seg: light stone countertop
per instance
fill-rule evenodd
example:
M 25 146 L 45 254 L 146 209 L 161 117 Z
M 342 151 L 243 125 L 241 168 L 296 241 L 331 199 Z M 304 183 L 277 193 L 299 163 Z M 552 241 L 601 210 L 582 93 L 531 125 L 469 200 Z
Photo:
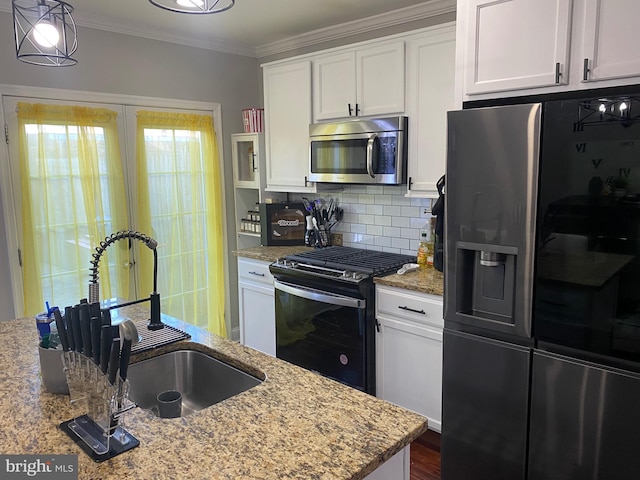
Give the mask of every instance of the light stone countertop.
M 401 275 L 393 274 L 382 277 L 375 277 L 373 283 L 411 290 L 433 295 L 443 296 L 444 286 L 444 274 L 429 266 L 428 268 L 420 268 L 414 271 L 408 272 Z
M 41 383 L 35 322 L 34 318 L 0 321 L 0 361 L 3 366 L 0 376 L 0 417 L 3 427 L 0 431 L 0 451 L 4 454 L 78 454 L 79 479 L 306 479 L 361 479 L 426 431 L 427 425 L 424 417 L 257 351 L 163 316 L 164 321 L 192 333 L 192 342 L 180 342 L 132 356 L 132 362 L 179 348 L 198 350 L 226 361 L 265 380 L 258 386 L 194 414 L 178 419 L 159 419 L 146 410 L 135 408 L 125 414 L 126 429 L 140 441 L 140 446 L 102 463 L 95 463 L 57 427 L 60 423 L 73 417 L 68 395 L 48 394 Z M 147 316 L 147 309 L 134 306 L 122 312 L 136 321 Z
M 261 261 L 265 261 L 270 263 L 274 262 L 278 259 L 288 255 L 292 255 L 307 251 L 313 250 L 313 247 L 301 246 L 260 246 L 234 251 L 233 254 L 237 256 Z

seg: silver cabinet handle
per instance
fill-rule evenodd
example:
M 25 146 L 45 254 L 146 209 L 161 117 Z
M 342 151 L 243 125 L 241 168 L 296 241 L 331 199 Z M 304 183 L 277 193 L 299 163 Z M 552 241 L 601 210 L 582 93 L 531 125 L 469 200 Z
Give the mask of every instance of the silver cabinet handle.
M 265 277 L 265 274 L 264 273 L 260 273 L 253 271 L 251 271 L 247 273 L 249 273 L 249 274 L 262 277 Z
M 413 309 L 407 306 L 398 306 L 398 308 L 403 310 L 412 312 L 420 314 L 426 315 L 426 313 L 423 309 L 419 310 Z
M 589 65 L 589 59 L 587 58 L 585 58 L 583 62 L 583 81 L 588 81 L 589 73 L 590 72 Z

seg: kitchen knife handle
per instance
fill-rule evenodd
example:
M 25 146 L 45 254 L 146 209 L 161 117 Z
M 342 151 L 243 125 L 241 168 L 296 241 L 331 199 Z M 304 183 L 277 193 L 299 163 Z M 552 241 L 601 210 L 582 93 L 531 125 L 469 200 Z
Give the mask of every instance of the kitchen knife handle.
M 101 350 L 102 354 L 100 358 L 100 367 L 103 374 L 107 374 L 110 355 L 110 349 L 113 338 L 112 334 L 112 330 L 111 326 L 105 325 L 101 327 Z
M 65 329 L 64 320 L 60 312 L 57 308 L 53 313 L 54 314 L 55 322 L 57 328 L 60 341 L 64 352 L 69 351 L 69 345 L 66 328 Z
M 101 317 L 101 313 L 100 302 L 93 302 L 89 304 L 90 310 L 90 318 L 96 317 L 100 318 Z
M 76 352 L 82 353 L 83 349 L 83 340 L 80 326 L 79 311 L 80 308 L 79 305 L 75 305 L 72 309 L 71 316 L 73 334 Z
M 114 338 L 111 343 L 109 360 L 108 371 L 108 379 L 110 384 L 114 385 L 119 365 L 120 345 L 120 338 Z
M 132 340 L 125 337 L 122 343 L 122 348 L 121 350 L 119 367 L 120 371 L 120 378 L 124 381 L 126 380 L 131 350 L 132 344 Z
M 100 365 L 101 347 L 101 321 L 100 317 L 94 316 L 90 320 L 90 326 L 91 340 L 93 357 L 95 365 Z
M 79 311 L 79 319 L 82 338 L 83 348 L 83 352 L 86 357 L 91 358 L 92 356 L 92 346 L 90 324 L 89 307 L 89 303 L 81 303 Z
M 72 307 L 68 305 L 65 309 L 65 313 L 64 318 L 66 326 L 67 332 L 67 339 L 70 351 L 75 351 L 75 343 L 73 334 L 72 317 Z
M 101 315 L 102 325 L 108 325 L 108 326 L 112 325 L 111 312 L 109 309 L 104 309 L 101 311 Z

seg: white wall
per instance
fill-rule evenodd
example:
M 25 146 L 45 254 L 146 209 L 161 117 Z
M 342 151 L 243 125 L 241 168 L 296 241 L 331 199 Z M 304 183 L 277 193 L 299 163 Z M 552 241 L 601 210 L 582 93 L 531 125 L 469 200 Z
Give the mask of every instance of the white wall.
M 94 92 L 221 103 L 224 141 L 225 183 L 227 187 L 227 217 L 233 218 L 233 200 L 230 133 L 243 132 L 241 108 L 258 106 L 261 80 L 261 73 L 256 59 L 237 55 L 228 54 L 87 28 L 78 27 L 78 64 L 72 67 L 56 68 L 29 65 L 16 60 L 12 18 L 10 13 L 0 13 L 0 85 L 22 85 Z M 6 265 L 7 246 L 3 223 L 0 227 L 0 319 L 15 317 L 10 293 L 10 279 Z M 232 327 L 236 326 L 237 318 L 236 288 L 231 288 L 232 296 L 230 303 Z M 232 222 L 227 236 L 231 251 L 235 245 L 235 232 Z M 237 285 L 237 276 L 235 268 L 230 268 L 230 285 Z M 235 266 L 235 257 L 229 257 L 230 266 Z

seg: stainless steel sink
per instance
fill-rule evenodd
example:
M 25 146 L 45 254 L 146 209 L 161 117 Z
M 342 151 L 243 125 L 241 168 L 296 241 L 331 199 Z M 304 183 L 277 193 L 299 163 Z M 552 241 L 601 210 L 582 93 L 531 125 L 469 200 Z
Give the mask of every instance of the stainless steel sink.
M 130 382 L 130 399 L 143 409 L 151 409 L 157 405 L 156 395 L 167 390 L 176 390 L 182 393 L 182 416 L 188 415 L 231 397 L 262 383 L 262 381 L 234 367 L 200 352 L 189 350 L 179 350 L 170 352 L 130 365 L 128 372 L 128 378 Z

